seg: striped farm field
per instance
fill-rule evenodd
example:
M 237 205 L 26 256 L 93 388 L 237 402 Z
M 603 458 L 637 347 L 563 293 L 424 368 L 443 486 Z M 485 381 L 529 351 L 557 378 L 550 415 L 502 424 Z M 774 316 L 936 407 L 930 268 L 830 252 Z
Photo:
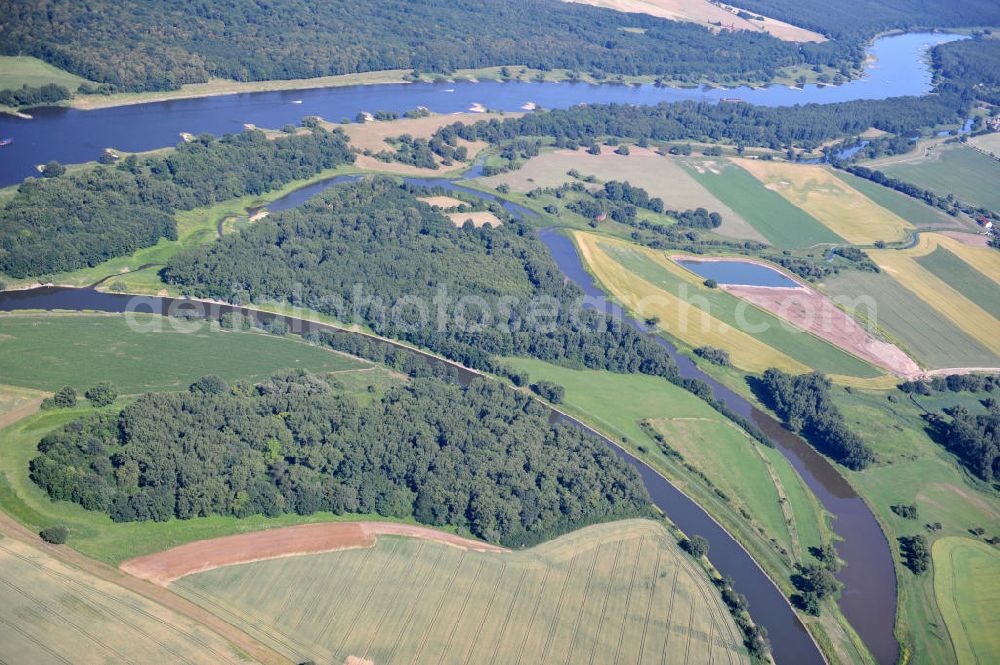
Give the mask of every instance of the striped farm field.
M 940 245 L 928 254 L 914 258 L 918 264 L 946 283 L 995 318 L 1000 318 L 1000 289 L 987 277 L 967 264 L 959 257 Z
M 932 550 L 934 569 L 934 593 L 945 621 L 960 665 L 983 665 L 1000 662 L 1000 613 L 996 612 L 1000 604 L 1000 551 L 982 542 L 962 537 L 947 537 L 935 541 Z
M 878 167 L 887 174 L 898 179 L 932 191 L 943 196 L 951 193 L 963 202 L 992 209 L 1000 209 L 1000 188 L 996 187 L 1000 179 L 1000 162 L 970 147 L 959 144 L 936 146 L 927 157 Z
M 40 550 L 11 538 L 0 536 L 0 606 L 3 610 L 0 620 L 0 661 L 7 663 L 167 663 L 211 664 L 247 662 L 245 657 L 222 638 L 192 620 L 132 592 L 61 562 Z
M 836 176 L 850 186 L 880 206 L 894 213 L 918 228 L 938 228 L 958 230 L 966 229 L 956 218 L 935 207 L 879 184 L 838 169 Z
M 691 346 L 711 345 L 729 351 L 734 365 L 747 371 L 760 373 L 769 367 L 777 367 L 789 372 L 801 373 L 816 369 L 849 382 L 862 383 L 885 376 L 881 370 L 806 332 L 795 330 L 770 313 L 763 311 L 720 289 L 710 289 L 703 286 L 703 281 L 657 252 L 622 241 L 576 231 L 574 236 L 585 263 L 612 295 L 642 317 L 657 316 L 660 327 Z
M 790 202 L 824 224 L 837 235 L 854 244 L 872 244 L 878 241 L 896 241 L 904 239 L 913 228 L 912 224 L 868 198 L 839 178 L 825 166 L 761 160 L 740 159 L 734 161 L 752 174 L 768 188 L 779 193 Z
M 843 239 L 824 225 L 777 193 L 767 188 L 746 170 L 727 161 L 688 160 L 684 163 L 689 167 L 692 177 L 720 200 L 739 211 L 742 216 L 773 245 L 780 248 L 802 248 L 824 243 L 842 243 Z
M 921 365 L 928 369 L 963 367 L 1000 367 L 1000 356 L 930 305 L 892 276 L 884 272 L 878 274 L 869 272 L 849 271 L 825 280 L 819 287 L 828 296 L 858 303 L 855 309 L 865 315 L 915 358 Z M 865 307 L 864 302 L 869 303 L 870 307 Z
M 918 263 L 918 253 L 910 251 L 886 250 L 872 250 L 869 255 L 882 269 L 915 295 L 995 354 L 1000 356 L 1000 321 L 948 283 Z M 991 281 L 989 288 L 996 289 Z
M 381 537 L 373 547 L 230 566 L 184 577 L 169 587 L 227 620 L 297 662 L 309 659 L 324 663 L 367 662 L 389 665 L 404 663 L 462 663 L 501 664 L 563 662 L 615 663 L 748 663 L 740 633 L 705 573 L 677 547 L 673 537 L 658 522 L 630 520 L 588 527 L 533 548 L 517 552 L 474 552 L 434 542 L 400 537 Z

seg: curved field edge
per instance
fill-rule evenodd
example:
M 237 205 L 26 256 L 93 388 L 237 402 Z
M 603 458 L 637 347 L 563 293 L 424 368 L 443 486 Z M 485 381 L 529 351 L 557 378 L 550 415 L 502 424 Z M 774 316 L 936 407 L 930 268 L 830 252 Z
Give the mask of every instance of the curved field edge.
M 373 547 L 231 566 L 185 577 L 169 588 L 227 619 L 289 657 L 342 663 L 349 655 L 384 663 L 410 662 L 483 663 L 545 662 L 566 657 L 572 662 L 749 662 L 739 633 L 703 569 L 677 547 L 674 537 L 660 524 L 647 520 L 629 520 L 589 526 L 530 549 L 512 552 L 476 552 L 410 538 L 382 537 Z
M 996 662 L 1000 657 L 1000 616 L 996 613 L 1000 602 L 1000 551 L 984 543 L 961 537 L 948 537 L 937 540 L 932 547 L 934 567 L 934 593 L 948 629 L 960 665 L 976 665 Z

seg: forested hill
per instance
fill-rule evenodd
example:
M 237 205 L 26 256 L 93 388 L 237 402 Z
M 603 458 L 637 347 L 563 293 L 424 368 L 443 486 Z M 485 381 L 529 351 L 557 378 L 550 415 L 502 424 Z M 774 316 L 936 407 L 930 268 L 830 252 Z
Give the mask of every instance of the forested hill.
M 857 52 L 840 53 L 839 44 L 800 52 L 798 45 L 755 32 L 713 34 L 702 26 L 552 0 L 270 0 L 208 0 L 15 0 L 5 3 L 0 22 L 0 53 L 32 55 L 117 91 L 164 90 L 217 77 L 246 81 L 301 78 L 392 69 L 448 72 L 457 68 L 515 65 L 632 75 L 647 74 L 685 81 L 769 80 L 777 68 L 803 62 L 839 64 L 846 58 L 856 59 Z
M 177 233 L 173 212 L 205 206 L 242 196 L 260 194 L 355 159 L 343 133 L 315 129 L 312 133 L 268 140 L 262 131 L 248 131 L 216 138 L 206 134 L 165 154 L 128 157 L 116 165 L 103 165 L 72 174 L 46 167 L 45 178 L 25 180 L 15 195 L 0 206 L 0 272 L 18 278 L 43 275 L 95 265 L 154 244 L 161 238 L 176 239 Z
M 870 36 L 883 31 L 897 29 L 992 26 L 1000 25 L 1000 4 L 993 0 L 840 0 L 833 2 L 826 0 L 738 0 L 737 6 L 841 39 L 861 35 Z
M 77 502 L 89 510 L 104 511 L 117 521 L 184 519 L 217 514 L 241 517 L 257 514 L 273 516 L 288 512 L 378 513 L 387 517 L 414 518 L 425 524 L 459 526 L 490 542 L 519 546 L 545 540 L 594 522 L 651 514 L 648 496 L 636 472 L 594 435 L 563 423 L 548 423 L 548 411 L 526 396 L 489 381 L 476 381 L 467 388 L 433 379 L 416 379 L 364 407 L 311 374 L 278 375 L 258 385 L 225 386 L 219 379 L 196 382 L 188 393 L 146 394 L 117 414 L 92 415 L 45 437 L 31 466 L 31 478 L 55 499 Z
M 229 235 L 215 243 L 175 255 L 161 273 L 165 281 L 188 294 L 237 302 L 288 301 L 329 314 L 344 322 L 367 324 L 383 335 L 403 339 L 474 368 L 495 371 L 495 356 L 523 355 L 571 365 L 673 377 L 677 367 L 663 348 L 629 327 L 578 305 L 583 292 L 565 279 L 531 226 L 512 220 L 497 228 L 459 227 L 390 179 L 375 178 L 337 185 L 292 210 L 270 216 L 238 234 Z

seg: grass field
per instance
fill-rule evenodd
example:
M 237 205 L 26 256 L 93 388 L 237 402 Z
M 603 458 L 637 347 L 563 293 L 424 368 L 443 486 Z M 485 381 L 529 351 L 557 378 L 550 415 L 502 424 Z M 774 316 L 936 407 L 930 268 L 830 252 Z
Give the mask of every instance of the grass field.
M 913 227 L 907 221 L 869 199 L 840 179 L 829 169 L 823 166 L 799 164 L 785 162 L 741 159 L 735 161 L 768 187 L 824 224 L 835 233 L 849 242 L 857 244 L 872 244 L 878 240 L 889 241 L 902 240 Z
M 88 81 L 83 78 L 59 69 L 36 58 L 25 56 L 0 56 L 0 89 L 8 89 L 19 88 L 25 85 L 36 87 L 52 83 L 64 86 L 71 92 L 75 92 L 79 85 Z
M 1000 211 L 1000 188 L 996 187 L 1000 179 L 1000 161 L 991 158 L 972 148 L 958 144 L 937 146 L 930 152 L 928 157 L 915 161 L 885 165 L 879 168 L 888 175 L 927 189 L 941 195 L 953 193 L 960 201 Z
M 953 456 L 927 435 L 921 409 L 898 390 L 891 393 L 862 390 L 847 391 L 834 389 L 834 400 L 845 416 L 848 426 L 861 433 L 879 456 L 880 463 L 861 472 L 845 472 L 851 482 L 865 498 L 882 525 L 894 551 L 898 552 L 896 537 L 923 533 L 930 539 L 969 535 L 969 529 L 981 527 L 992 533 L 1000 522 L 1000 497 L 996 492 L 972 479 L 958 465 Z M 956 661 L 936 598 L 934 586 L 938 573 L 916 576 L 902 566 L 897 555 L 897 579 L 899 586 L 899 627 L 912 663 L 932 665 Z M 916 397 L 921 407 L 935 410 L 961 403 L 973 412 L 984 409 L 978 402 L 982 395 L 948 393 L 929 397 Z M 915 504 L 919 512 L 919 520 L 904 519 L 890 510 L 895 504 Z M 941 522 L 942 530 L 933 534 L 923 528 L 924 523 Z M 887 401 L 888 393 L 897 396 L 897 402 Z M 938 563 L 935 546 L 934 563 Z
M 940 245 L 930 253 L 915 259 L 918 265 L 940 279 L 993 317 L 1000 319 L 1000 289 L 990 279 L 970 266 L 957 256 Z
M 231 566 L 183 578 L 170 587 L 297 661 L 342 663 L 352 656 L 380 664 L 413 663 L 625 662 L 642 663 L 748 663 L 739 632 L 706 575 L 678 547 L 662 525 L 643 519 L 588 527 L 528 550 L 509 553 L 478 553 L 407 538 L 381 537 L 375 547 Z
M 983 665 L 1000 661 L 1000 613 L 996 612 L 1000 604 L 1000 551 L 984 543 L 966 538 L 949 537 L 938 540 L 933 547 L 933 559 L 935 570 L 934 585 L 935 593 L 950 634 L 960 665 Z
M 827 536 L 824 514 L 787 460 L 777 451 L 753 442 L 702 400 L 658 377 L 562 368 L 540 361 L 522 358 L 514 358 L 504 361 L 528 373 L 532 380 L 546 379 L 562 385 L 566 389 L 565 407 L 611 437 L 676 483 L 727 526 L 779 581 L 790 560 L 798 560 L 798 548 L 819 545 Z M 668 438 L 669 444 L 692 453 L 691 461 L 717 485 L 731 489 L 729 501 L 724 501 L 706 484 L 660 450 L 642 427 L 643 421 L 653 421 L 667 433 L 676 433 L 683 427 L 685 437 Z M 740 459 L 752 459 L 759 452 L 768 463 L 756 462 L 744 473 L 728 464 L 728 457 L 713 456 L 711 451 L 695 449 L 702 443 L 719 447 Z M 795 520 L 795 525 L 780 524 L 782 507 L 776 504 L 778 491 L 767 466 L 775 471 Z M 788 552 L 788 556 L 779 554 L 770 538 Z M 748 520 L 738 511 L 742 507 L 749 511 L 753 520 Z
M 760 372 L 769 367 L 777 367 L 800 373 L 815 368 L 832 375 L 861 379 L 873 379 L 885 375 L 882 371 L 812 335 L 792 328 L 773 315 L 757 308 L 724 291 L 703 287 L 701 280 L 654 251 L 590 234 L 576 233 L 575 238 L 587 265 L 616 298 L 644 317 L 655 315 L 660 318 L 659 327 L 694 347 L 707 344 L 728 350 L 735 365 L 747 371 Z
M 926 303 L 890 275 L 856 271 L 849 271 L 825 280 L 819 288 L 829 296 L 849 299 L 866 298 L 875 305 L 871 316 L 879 328 L 926 368 L 977 367 L 1000 366 L 1000 357 L 977 339 L 967 334 L 949 319 Z
M 175 323 L 195 327 L 195 333 L 178 332 L 171 327 L 175 320 L 140 314 L 134 319 L 139 325 L 162 331 L 133 332 L 124 315 L 46 314 L 15 314 L 0 315 L 0 376 L 5 383 L 52 392 L 65 384 L 73 385 L 79 392 L 101 380 L 111 380 L 124 394 L 154 390 L 181 390 L 202 375 L 215 374 L 227 380 L 262 378 L 280 369 L 304 368 L 318 373 L 367 367 L 367 363 L 302 342 L 296 337 L 281 338 L 263 333 L 226 331 L 205 322 Z
M 976 288 L 970 284 L 952 286 L 922 266 L 916 260 L 919 255 L 914 251 L 872 250 L 868 253 L 876 263 L 899 283 L 970 336 L 977 340 L 994 354 L 1000 356 L 1000 322 L 960 292 L 957 287 Z M 991 282 L 984 280 L 994 292 L 997 287 Z
M 1000 158 L 1000 133 L 995 132 L 978 136 L 969 139 L 969 143 L 975 146 L 976 148 L 989 154 L 996 158 Z
M 775 192 L 765 188 L 756 178 L 744 169 L 729 162 L 720 160 L 711 168 L 706 160 L 684 160 L 689 167 L 691 176 L 721 201 L 738 210 L 743 217 L 772 244 L 780 248 L 803 248 L 822 243 L 843 243 L 842 239 L 823 224 Z
M 716 232 L 734 237 L 764 241 L 764 237 L 739 214 L 706 189 L 674 158 L 662 156 L 649 149 L 632 148 L 629 156 L 616 155 L 611 147 L 605 147 L 602 155 L 592 155 L 583 151 L 558 150 L 544 153 L 527 161 L 518 170 L 480 180 L 492 188 L 504 183 L 517 192 L 526 192 L 539 187 L 555 187 L 574 180 L 566 173 L 573 168 L 585 176 L 591 175 L 601 181 L 627 181 L 646 190 L 651 196 L 663 198 L 667 210 L 684 210 L 702 207 L 721 214 L 723 222 Z
M 937 228 L 957 230 L 962 230 L 966 227 L 955 218 L 940 210 L 899 192 L 843 171 L 837 170 L 835 176 L 878 205 L 904 219 L 918 228 Z
M 11 538 L 0 536 L 0 605 L 3 609 L 0 619 L 0 660 L 9 663 L 72 663 L 177 662 L 213 664 L 246 662 L 245 657 L 220 637 L 194 622 L 136 594 L 61 562 L 41 551 Z

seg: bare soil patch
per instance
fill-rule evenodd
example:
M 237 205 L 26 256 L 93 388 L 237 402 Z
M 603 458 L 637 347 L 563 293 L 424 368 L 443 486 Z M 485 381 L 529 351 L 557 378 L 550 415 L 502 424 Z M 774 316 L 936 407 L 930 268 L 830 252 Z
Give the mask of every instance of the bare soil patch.
M 121 563 L 119 567 L 122 571 L 162 586 L 187 575 L 226 566 L 285 557 L 320 553 L 371 546 L 375 544 L 378 535 L 394 535 L 425 539 L 465 549 L 477 551 L 505 551 L 504 548 L 420 526 L 385 522 L 343 522 L 309 524 L 271 529 L 193 542 L 153 554 L 135 558 Z
M 431 196 L 417 197 L 417 199 L 433 207 L 437 207 L 445 210 L 459 207 L 466 204 L 465 202 L 459 199 L 453 197 L 442 195 L 438 195 L 436 196 Z
M 467 220 L 471 220 L 475 227 L 479 228 L 485 225 L 489 225 L 495 228 L 502 224 L 501 220 L 497 218 L 495 214 L 489 211 L 475 211 L 471 212 L 455 212 L 445 213 L 456 227 L 462 227 Z
M 808 331 L 844 350 L 873 364 L 900 376 L 909 378 L 922 374 L 919 366 L 899 348 L 892 344 L 876 339 L 851 316 L 835 306 L 826 296 L 806 286 L 795 288 L 779 288 L 733 285 L 721 285 L 723 289 L 754 304 L 801 329 Z
M 951 238 L 965 245 L 976 247 L 988 247 L 989 238 L 985 235 L 980 234 L 956 231 L 939 231 L 940 234 Z

